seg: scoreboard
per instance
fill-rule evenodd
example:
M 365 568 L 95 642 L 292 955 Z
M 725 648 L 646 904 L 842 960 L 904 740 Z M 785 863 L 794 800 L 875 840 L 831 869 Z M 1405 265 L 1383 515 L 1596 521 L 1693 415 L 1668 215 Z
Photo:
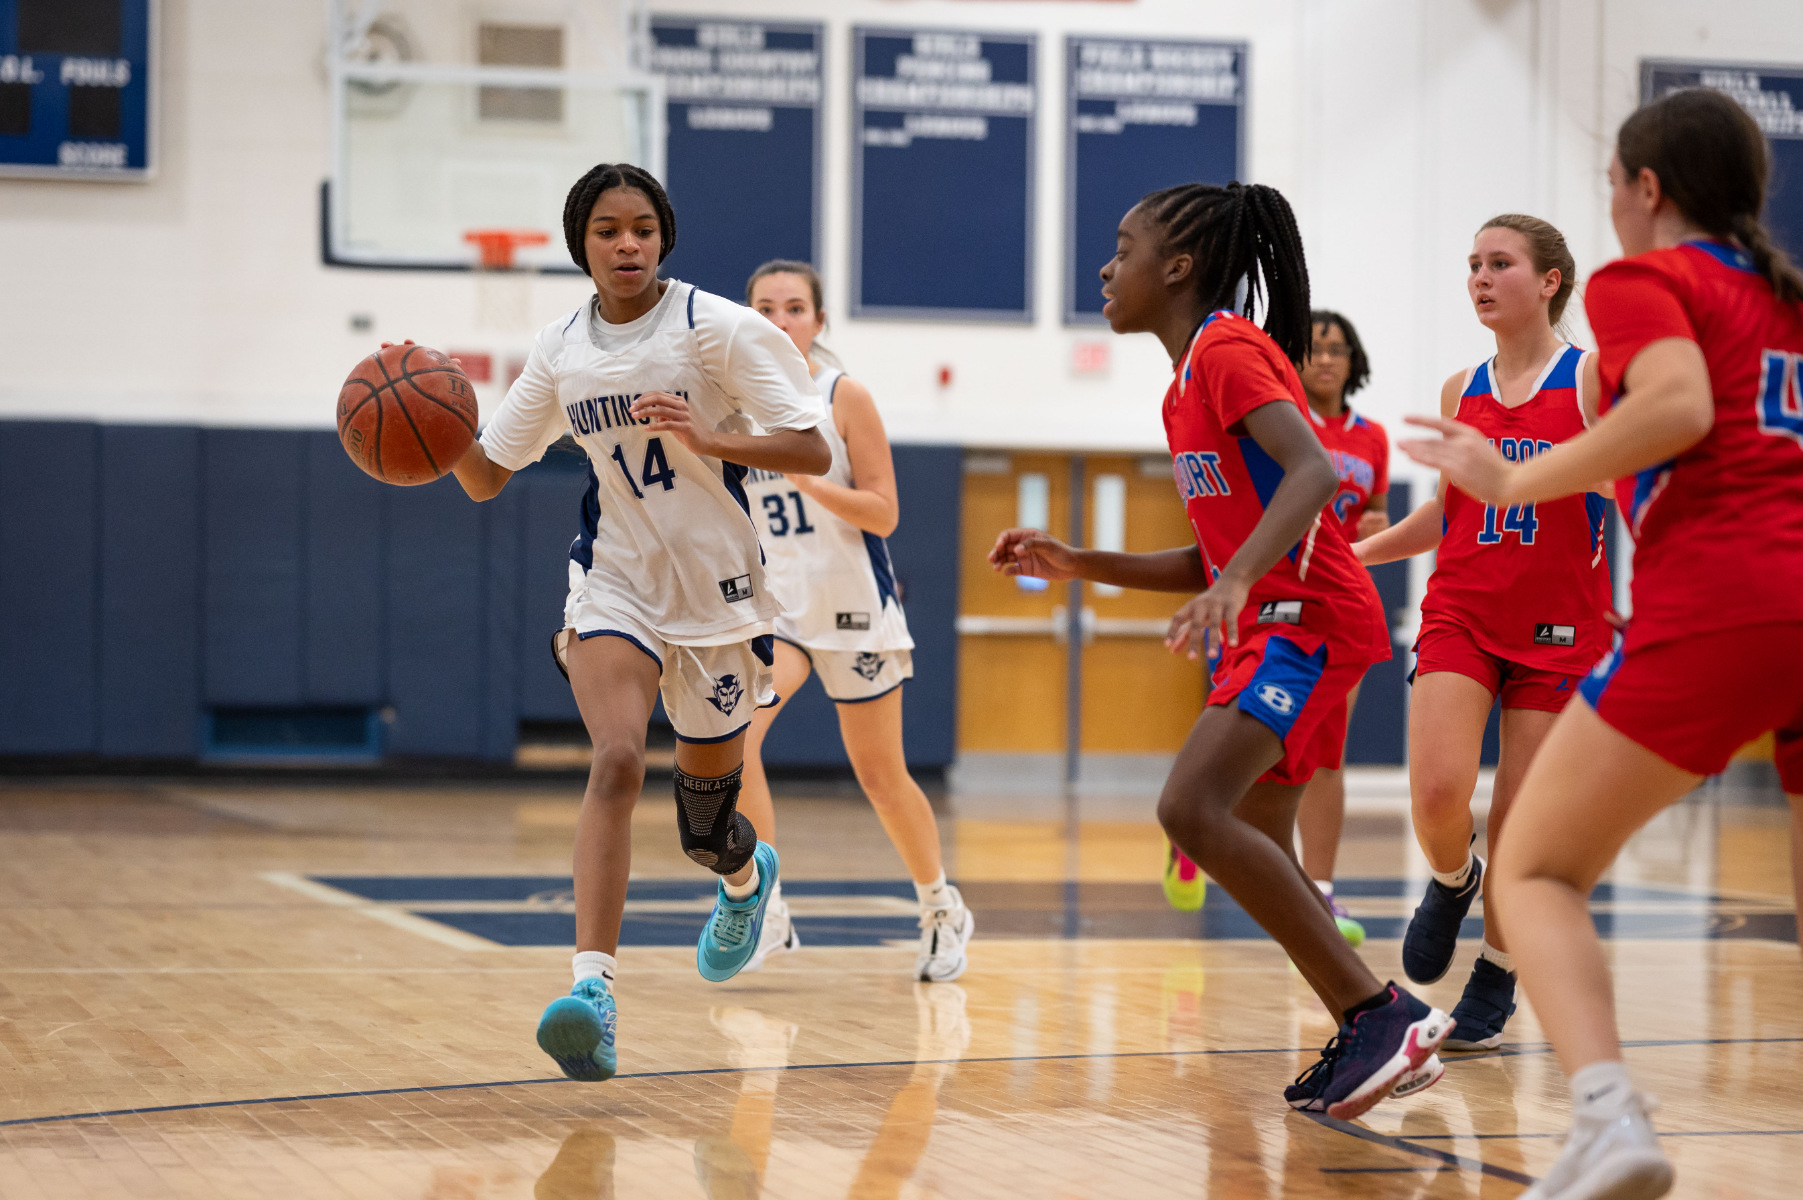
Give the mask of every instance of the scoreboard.
M 0 0 L 0 176 L 126 180 L 146 179 L 152 171 L 152 49 L 156 0 Z

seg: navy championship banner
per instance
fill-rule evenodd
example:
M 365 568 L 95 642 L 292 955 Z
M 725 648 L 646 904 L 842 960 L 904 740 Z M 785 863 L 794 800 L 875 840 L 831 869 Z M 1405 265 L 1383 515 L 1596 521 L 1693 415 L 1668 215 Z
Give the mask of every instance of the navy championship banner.
M 858 28 L 854 30 L 852 130 L 852 316 L 1029 322 L 1032 318 L 1034 127 L 1037 98 L 1035 39 L 1032 35 Z
M 817 24 L 660 17 L 652 18 L 652 69 L 663 77 L 667 89 L 665 185 L 678 216 L 677 246 L 663 272 L 735 301 L 742 300 L 746 280 L 758 265 L 775 257 L 818 262 L 820 229 L 822 53 L 823 29 Z
M 1116 230 L 1122 216 L 1146 193 L 1187 181 L 1222 184 L 1242 177 L 1246 111 L 1246 49 L 1245 44 L 1093 37 L 1067 38 L 1067 97 L 1065 323 L 1098 323 L 1103 305 L 1097 273 L 1116 251 Z
M 1677 89 L 1698 86 L 1714 88 L 1734 98 L 1755 118 L 1767 139 L 1771 160 L 1771 177 L 1768 183 L 1766 221 L 1774 236 L 1793 258 L 1803 258 L 1803 65 L 1784 66 L 1644 60 L 1641 72 L 1641 100 L 1644 104 Z
M 151 173 L 151 52 L 156 0 L 0 0 L 0 175 L 115 180 L 141 180 Z

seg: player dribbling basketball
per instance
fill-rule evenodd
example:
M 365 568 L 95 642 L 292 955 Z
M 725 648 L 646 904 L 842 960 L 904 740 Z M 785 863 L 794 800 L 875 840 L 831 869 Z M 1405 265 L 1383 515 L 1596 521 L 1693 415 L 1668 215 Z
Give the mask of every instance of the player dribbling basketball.
M 841 735 L 856 776 L 911 875 L 919 901 L 921 936 L 914 972 L 920 981 L 948 983 L 964 973 L 974 921 L 957 888 L 946 883 L 939 834 L 930 802 L 908 772 L 902 737 L 902 685 L 913 674 L 912 645 L 886 544 L 900 517 L 894 470 L 883 422 L 869 391 L 833 363 L 818 339 L 825 327 L 820 278 L 809 263 L 776 260 L 759 267 L 747 283 L 747 304 L 782 329 L 807 359 L 829 414 L 819 427 L 832 449 L 832 468 L 817 478 L 754 470 L 746 482 L 755 521 L 761 522 L 771 584 L 784 607 L 776 622 L 775 665 L 777 705 L 757 711 L 749 731 L 741 808 L 767 841 L 773 841 L 774 808 L 761 757 L 763 741 L 785 702 L 814 672 L 837 710 Z M 800 946 L 778 885 L 751 969 L 769 955 Z
M 815 475 L 831 466 L 818 399 L 804 361 L 789 339 L 752 311 L 656 273 L 676 241 L 676 217 L 654 177 L 630 164 L 602 164 L 584 175 L 569 191 L 563 219 L 569 253 L 595 284 L 595 296 L 538 334 L 523 372 L 455 474 L 472 499 L 487 500 L 568 431 L 590 458 L 587 492 L 569 562 L 570 592 L 553 651 L 567 675 L 595 750 L 577 830 L 573 877 L 578 936 L 573 990 L 545 1009 L 538 1043 L 572 1079 L 605 1080 L 616 1071 L 614 974 L 631 855 L 631 816 L 643 783 L 646 727 L 659 692 L 678 739 L 674 777 L 680 838 L 686 855 L 721 876 L 716 904 L 697 945 L 697 967 L 708 980 L 728 979 L 750 961 L 778 872 L 778 857 L 736 808 L 745 732 L 755 708 L 773 702 L 771 633 L 776 612 L 742 484 L 747 468 Z

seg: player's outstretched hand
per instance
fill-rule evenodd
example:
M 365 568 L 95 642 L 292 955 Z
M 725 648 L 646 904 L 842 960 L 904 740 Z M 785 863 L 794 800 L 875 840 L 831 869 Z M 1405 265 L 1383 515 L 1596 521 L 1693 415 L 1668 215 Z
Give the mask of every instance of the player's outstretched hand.
M 695 421 L 687 401 L 680 396 L 661 392 L 649 392 L 641 395 L 633 402 L 629 410 L 632 416 L 640 419 L 651 418 L 646 430 L 653 433 L 670 433 L 684 446 L 696 455 L 710 455 L 711 442 L 707 434 Z
M 1448 418 L 1411 415 L 1403 417 L 1406 423 L 1438 431 L 1442 435 L 1440 439 L 1414 438 L 1400 440 L 1400 448 L 1417 462 L 1440 471 L 1455 485 L 1474 498 L 1487 503 L 1505 503 L 1508 478 L 1513 468 L 1476 428 Z
M 987 558 L 996 571 L 1009 576 L 1030 576 L 1054 582 L 1078 578 L 1076 555 L 1072 548 L 1048 534 L 1036 529 L 1015 528 L 1002 531 Z
M 1200 660 L 1207 651 L 1211 630 L 1217 647 L 1237 646 L 1239 616 L 1247 600 L 1248 587 L 1224 575 L 1206 591 L 1183 605 L 1172 618 L 1165 642 L 1167 650 L 1173 653 L 1185 653 L 1193 661 Z

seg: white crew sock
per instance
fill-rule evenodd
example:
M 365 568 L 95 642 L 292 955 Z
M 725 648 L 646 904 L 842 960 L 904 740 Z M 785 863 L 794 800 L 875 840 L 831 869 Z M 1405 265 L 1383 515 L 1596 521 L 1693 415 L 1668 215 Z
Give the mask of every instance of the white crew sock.
M 1468 853 L 1467 858 L 1462 866 L 1452 872 L 1432 872 L 1433 878 L 1445 886 L 1457 890 L 1463 887 L 1468 880 L 1476 860 Z
M 919 903 L 923 908 L 940 909 L 951 907 L 953 901 L 943 869 L 934 880 L 926 884 L 914 883 Z
M 1573 1074 L 1570 1080 L 1574 1109 L 1579 1115 L 1595 1117 L 1611 1116 L 1620 1111 L 1633 1094 L 1633 1088 L 1623 1062 L 1619 1060 L 1603 1060 L 1589 1064 Z
M 1488 960 L 1505 971 L 1511 973 L 1515 971 L 1511 954 L 1507 952 L 1497 949 L 1485 939 L 1479 957 Z
M 1334 892 L 1334 882 L 1330 879 L 1328 880 L 1314 880 L 1315 885 L 1324 896 L 1330 900 L 1332 899 Z
M 745 883 L 738 885 L 734 885 L 723 876 L 721 881 L 726 895 L 729 899 L 736 901 L 744 901 L 754 895 L 760 882 L 760 876 L 754 859 L 750 865 L 751 873 Z
M 614 984 L 617 967 L 617 963 L 614 956 L 599 951 L 582 951 L 575 954 L 572 960 L 572 967 L 575 982 L 596 978 L 603 980 L 611 990 Z

